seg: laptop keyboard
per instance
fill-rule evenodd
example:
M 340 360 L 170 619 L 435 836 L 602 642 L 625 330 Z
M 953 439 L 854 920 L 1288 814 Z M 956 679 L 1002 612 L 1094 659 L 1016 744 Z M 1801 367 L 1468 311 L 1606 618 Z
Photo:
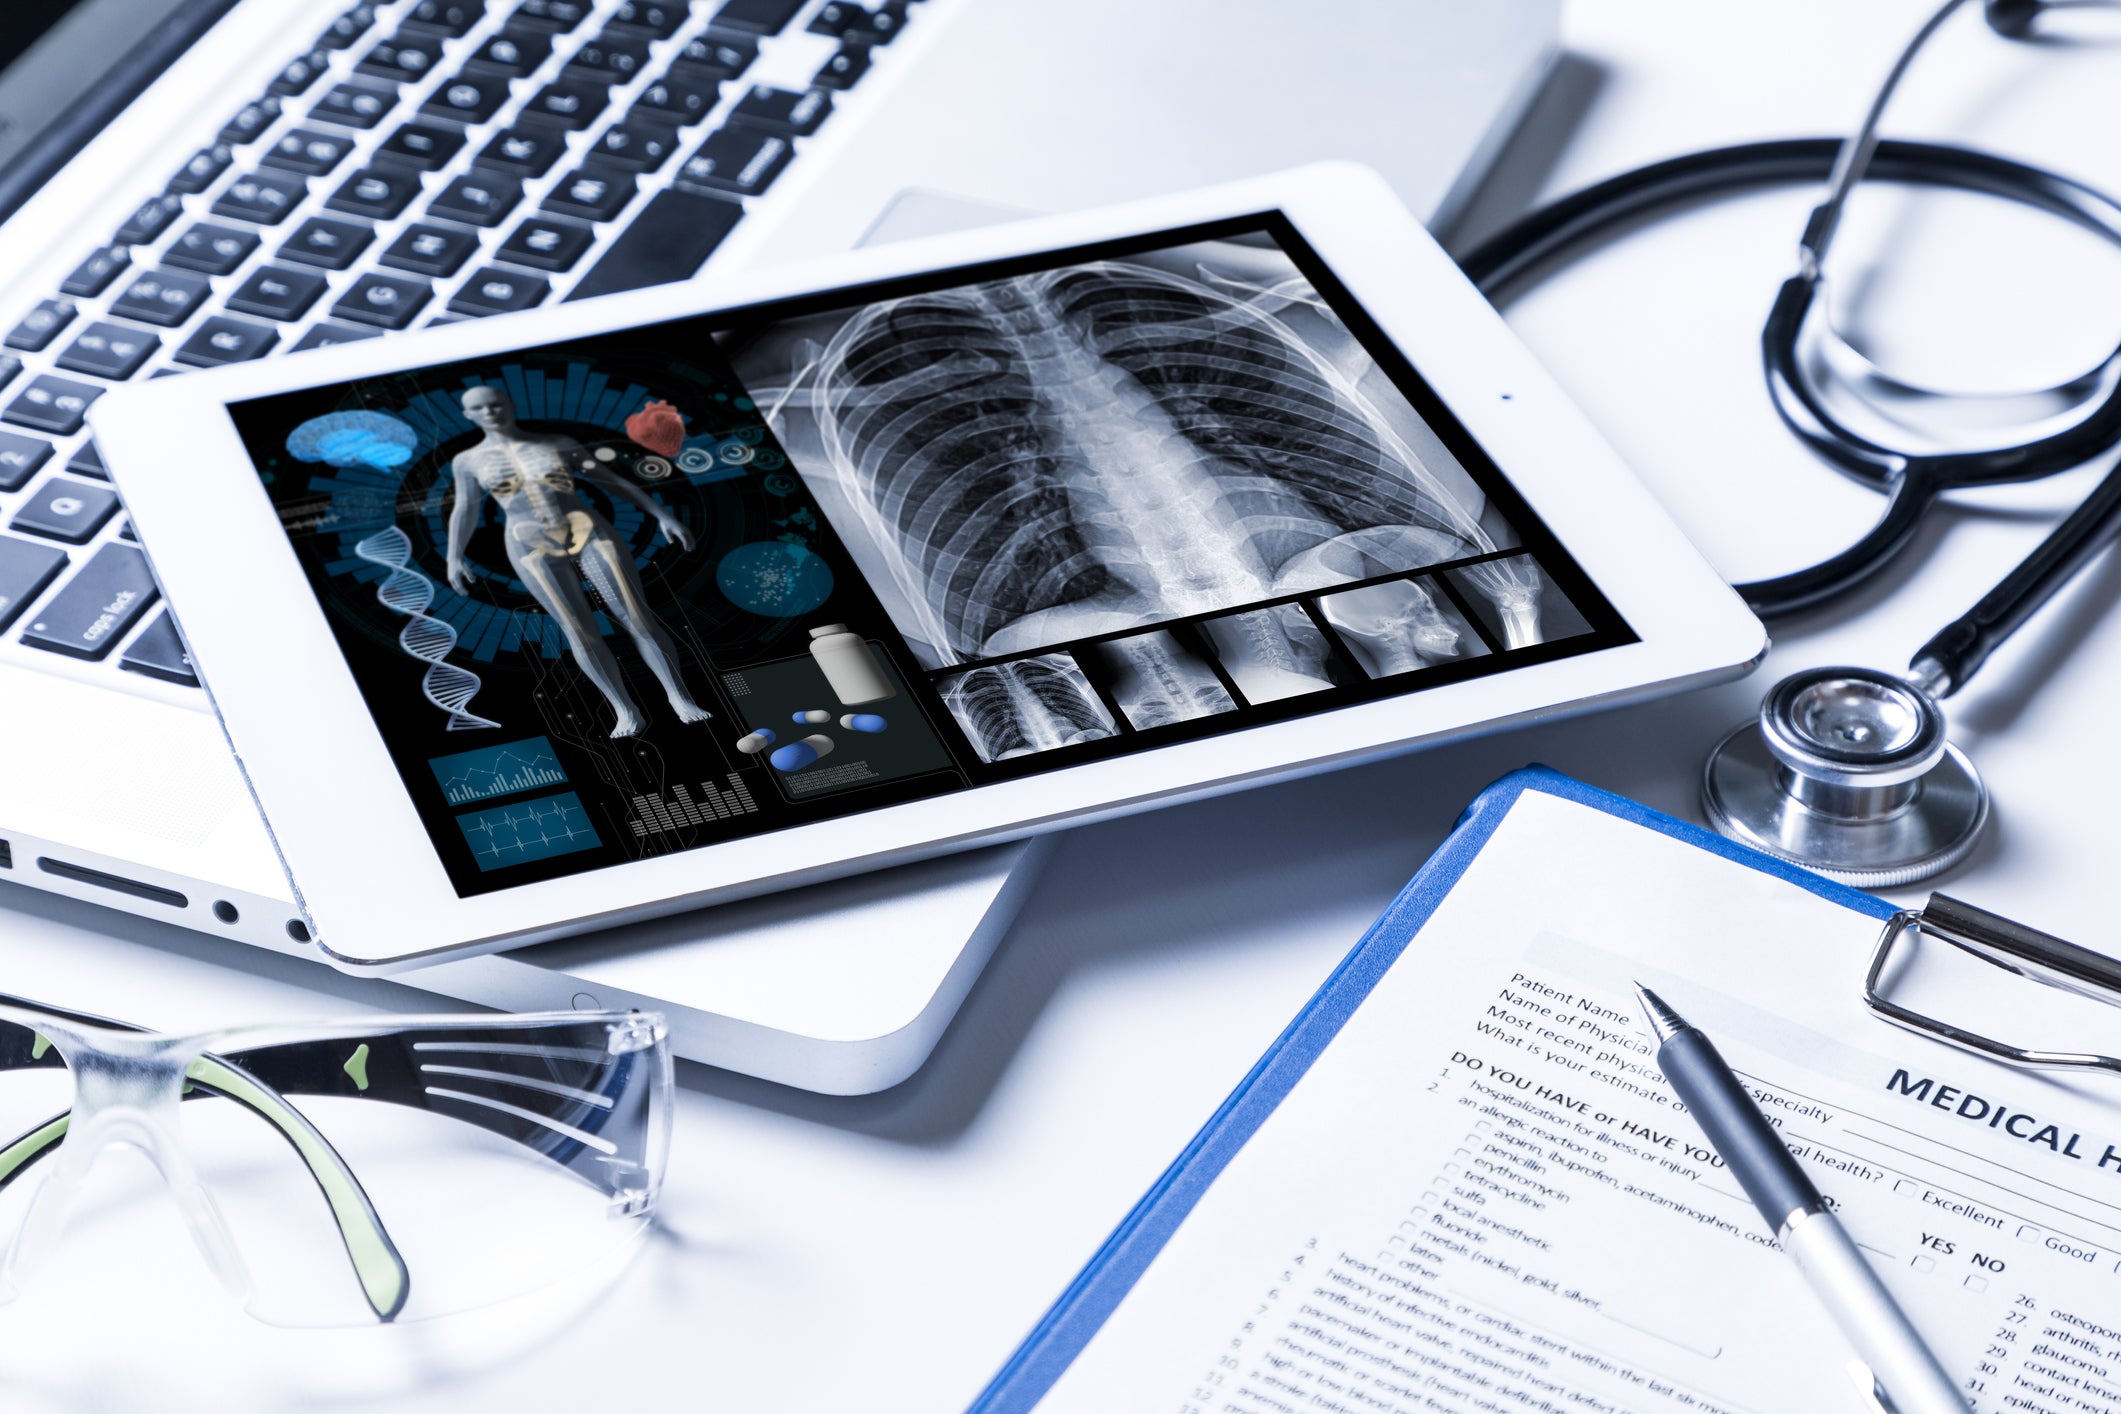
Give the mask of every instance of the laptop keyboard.
M 263 92 L 235 104 L 216 141 L 192 155 L 99 246 L 90 232 L 73 272 L 0 339 L 0 627 L 13 661 L 197 687 L 188 656 L 83 424 L 87 407 L 111 385 L 690 278 L 833 115 L 835 97 L 859 83 L 912 15 L 915 0 L 721 0 L 389 0 L 352 5 L 307 43 L 291 35 L 288 61 Z

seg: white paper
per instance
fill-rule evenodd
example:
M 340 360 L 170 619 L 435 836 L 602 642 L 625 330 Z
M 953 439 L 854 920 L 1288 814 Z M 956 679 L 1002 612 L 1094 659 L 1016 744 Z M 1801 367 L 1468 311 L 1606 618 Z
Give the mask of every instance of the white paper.
M 1849 1370 L 1854 1358 L 1656 1070 L 1629 983 L 1640 979 L 1706 1032 L 1751 1087 L 1979 1414 L 2121 1411 L 2121 1079 L 2065 1079 L 1999 1067 L 1880 1023 L 1861 1004 L 1861 981 L 1879 925 L 1792 885 L 1570 801 L 1527 791 L 1445 902 L 1329 1048 L 1227 1168 L 1041 1406 L 1042 1411 L 1250 1414 L 1507 1411 L 1516 1414 L 1870 1411 Z M 2030 1043 L 2121 1049 L 2121 1013 L 2031 984 L 1930 944 L 1895 990 Z

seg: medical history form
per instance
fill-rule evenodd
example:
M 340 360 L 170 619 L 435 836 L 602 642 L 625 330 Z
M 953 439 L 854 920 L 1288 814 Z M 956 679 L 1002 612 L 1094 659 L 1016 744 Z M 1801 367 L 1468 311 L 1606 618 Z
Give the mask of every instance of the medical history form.
M 1712 1036 L 1978 1414 L 2073 1414 L 2121 1409 L 2121 1079 L 2015 1071 L 1880 1023 L 1863 1006 L 1863 973 L 1891 904 L 1803 873 L 1555 774 L 1533 769 L 1495 785 L 995 1378 L 976 1410 L 1172 1414 L 1465 1414 L 1797 1414 L 1873 1410 L 1843 1341 L 1657 1070 L 1631 985 L 1647 984 Z M 1943 945 L 1913 950 L 1891 980 L 1899 999 L 2049 1045 L 2111 1049 L 2121 1037 L 2121 1011 L 2017 979 Z

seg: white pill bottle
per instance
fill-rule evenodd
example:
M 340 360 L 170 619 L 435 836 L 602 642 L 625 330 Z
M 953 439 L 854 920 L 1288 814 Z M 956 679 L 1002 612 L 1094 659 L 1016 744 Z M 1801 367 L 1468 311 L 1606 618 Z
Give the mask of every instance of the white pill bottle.
M 851 706 L 884 700 L 895 696 L 895 688 L 876 661 L 868 643 L 841 623 L 811 628 L 811 652 L 841 704 Z

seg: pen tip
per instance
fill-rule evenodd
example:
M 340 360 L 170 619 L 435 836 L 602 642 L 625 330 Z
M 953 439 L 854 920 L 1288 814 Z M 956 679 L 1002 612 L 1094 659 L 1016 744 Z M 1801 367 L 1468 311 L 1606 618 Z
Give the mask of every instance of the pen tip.
M 1660 1045 L 1681 1030 L 1687 1028 L 1688 1023 L 1655 993 L 1638 982 L 1633 985 L 1648 1024 Z

